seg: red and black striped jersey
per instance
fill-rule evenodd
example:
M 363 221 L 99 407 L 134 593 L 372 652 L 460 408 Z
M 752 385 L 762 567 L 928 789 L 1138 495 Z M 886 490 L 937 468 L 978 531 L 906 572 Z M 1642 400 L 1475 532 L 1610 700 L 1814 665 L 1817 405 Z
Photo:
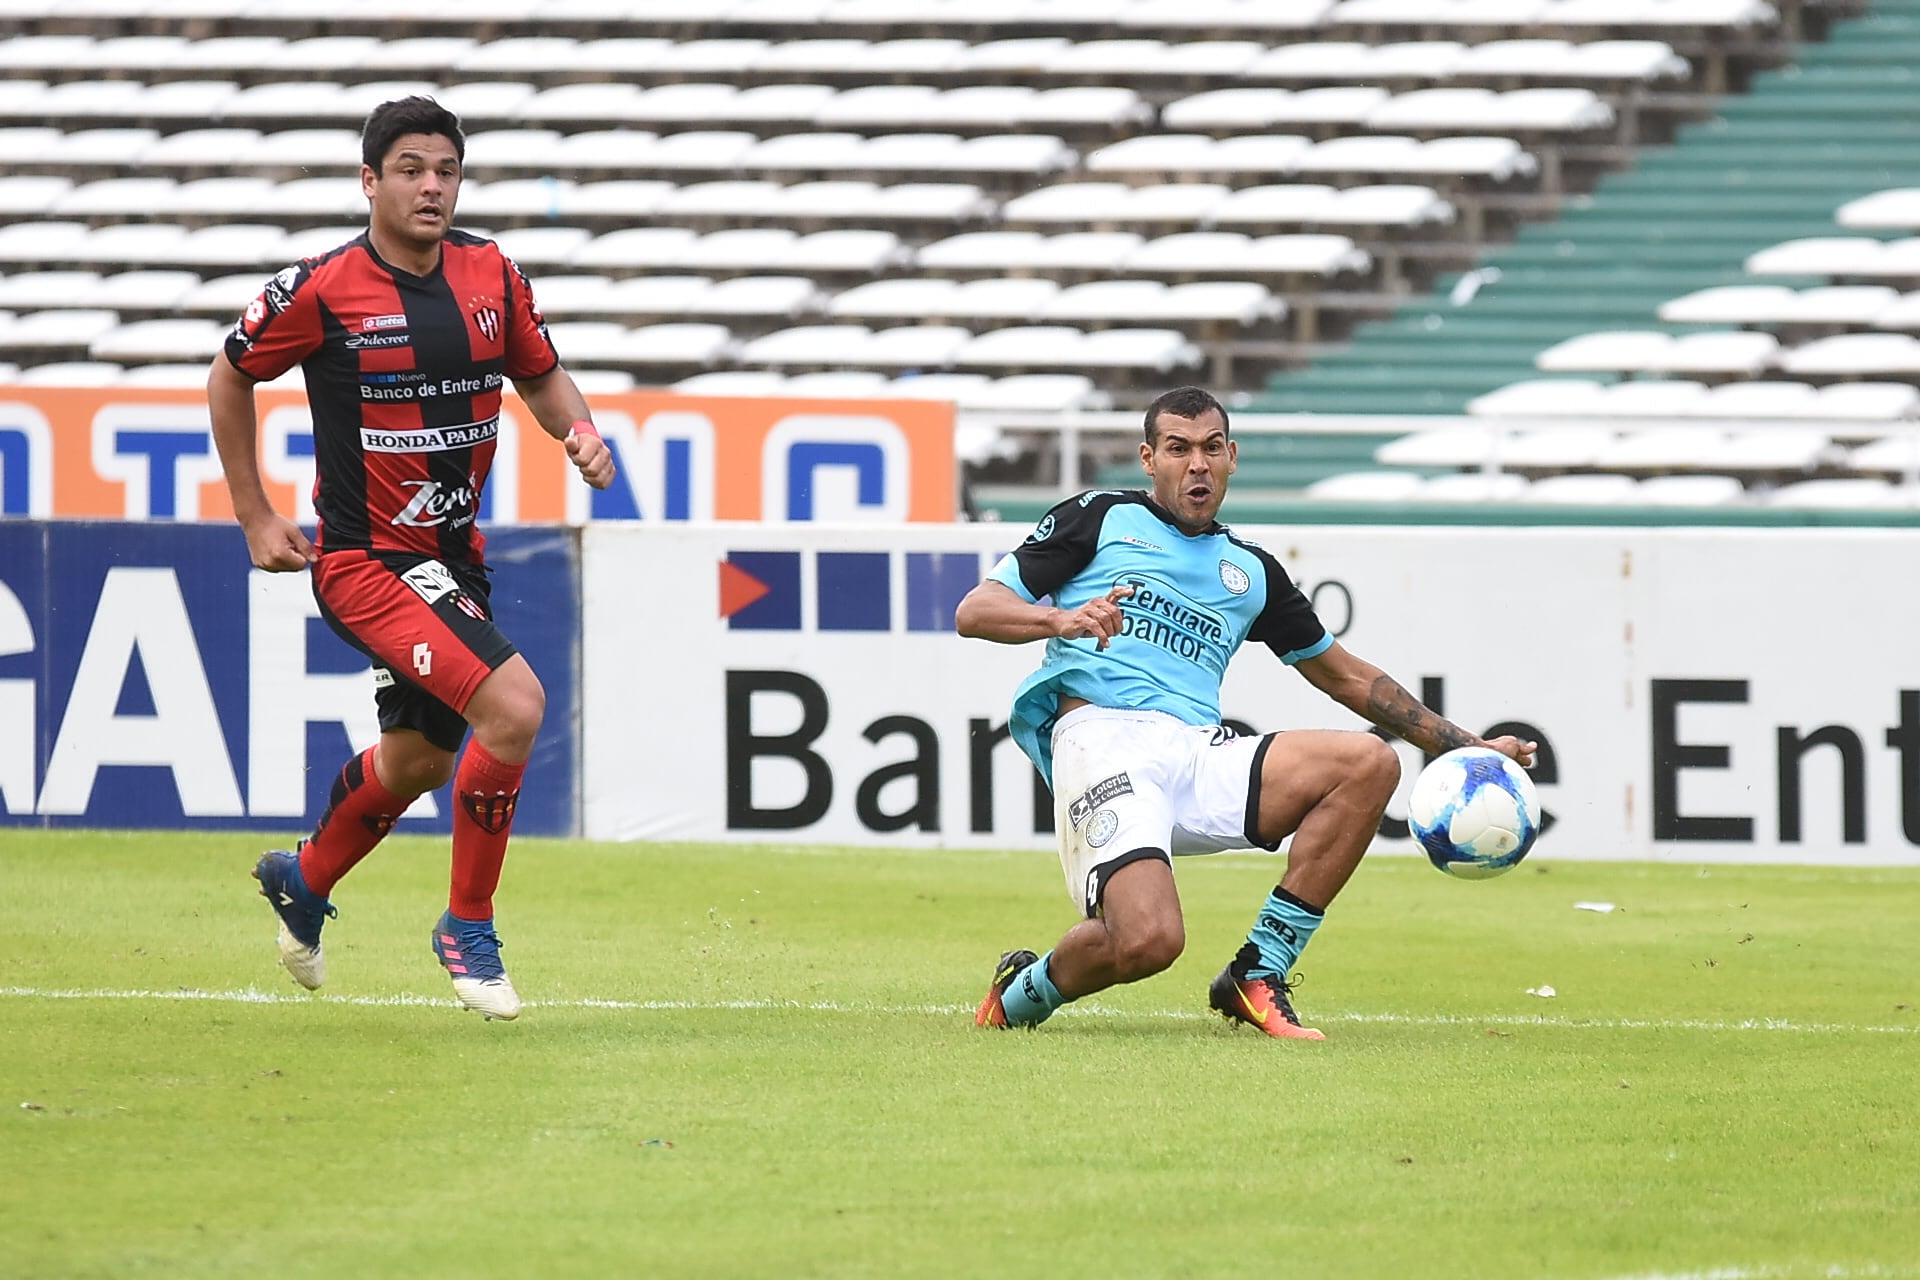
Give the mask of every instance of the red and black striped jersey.
M 440 265 L 428 276 L 415 276 L 381 261 L 365 234 L 324 255 L 289 266 L 270 279 L 225 340 L 226 357 L 245 375 L 264 382 L 302 365 L 314 425 L 316 549 L 416 553 L 451 562 L 483 563 L 484 539 L 475 522 L 495 448 L 504 380 L 542 377 L 559 363 L 524 274 L 492 241 L 452 230 L 442 242 Z

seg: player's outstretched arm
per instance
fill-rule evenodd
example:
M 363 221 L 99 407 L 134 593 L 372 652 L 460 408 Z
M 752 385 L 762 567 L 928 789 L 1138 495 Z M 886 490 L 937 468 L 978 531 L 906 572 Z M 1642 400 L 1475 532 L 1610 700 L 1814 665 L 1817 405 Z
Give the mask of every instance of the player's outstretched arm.
M 956 629 L 961 636 L 1011 644 L 1054 638 L 1097 638 L 1097 648 L 1104 649 L 1123 626 L 1121 603 L 1134 592 L 1132 586 L 1116 586 L 1104 597 L 1095 598 L 1071 611 L 1030 602 L 998 581 L 986 580 L 969 592 L 956 609 Z
M 273 573 L 303 570 L 317 557 L 312 546 L 298 525 L 273 509 L 263 487 L 259 470 L 254 381 L 235 368 L 223 351 L 215 355 L 209 373 L 207 393 L 212 434 L 223 469 L 235 515 L 247 538 L 251 560 L 256 567 Z
M 593 426 L 584 396 L 565 369 L 557 365 L 547 373 L 535 378 L 516 380 L 515 389 L 547 433 L 563 442 L 569 457 L 589 485 L 597 489 L 607 489 L 615 476 L 615 467 L 611 453 Z
M 1483 740 L 1426 707 L 1393 677 L 1334 642 L 1323 654 L 1296 663 L 1296 669 L 1319 690 L 1374 724 L 1434 755 L 1460 746 L 1488 746 L 1529 767 L 1538 744 L 1509 736 Z

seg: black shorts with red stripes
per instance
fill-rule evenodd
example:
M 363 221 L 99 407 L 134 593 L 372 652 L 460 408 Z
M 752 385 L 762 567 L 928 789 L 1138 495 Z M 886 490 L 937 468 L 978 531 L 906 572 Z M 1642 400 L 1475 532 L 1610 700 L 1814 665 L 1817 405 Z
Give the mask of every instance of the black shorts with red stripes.
M 463 713 L 479 683 L 518 651 L 493 622 L 488 575 L 484 567 L 414 555 L 347 550 L 324 553 L 311 569 L 312 587 L 323 618 L 338 635 L 373 661 L 381 731 L 412 729 L 443 750 L 458 750 L 468 727 Z

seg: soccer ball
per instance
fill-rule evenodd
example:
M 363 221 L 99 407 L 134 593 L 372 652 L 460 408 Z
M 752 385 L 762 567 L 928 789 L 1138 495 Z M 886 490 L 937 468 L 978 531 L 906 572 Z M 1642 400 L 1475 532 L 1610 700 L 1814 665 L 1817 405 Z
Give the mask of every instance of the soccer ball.
M 1538 835 L 1541 808 L 1531 779 L 1519 764 L 1489 747 L 1461 747 L 1439 756 L 1420 773 L 1414 784 L 1409 803 L 1409 824 L 1434 867 L 1463 879 L 1486 879 L 1505 873 L 1524 859 Z

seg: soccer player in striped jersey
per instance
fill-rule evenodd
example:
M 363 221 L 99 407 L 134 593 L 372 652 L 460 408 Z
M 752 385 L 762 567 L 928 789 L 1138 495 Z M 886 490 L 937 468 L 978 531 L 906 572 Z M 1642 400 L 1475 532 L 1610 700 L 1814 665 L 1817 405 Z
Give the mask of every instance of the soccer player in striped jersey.
M 960 634 L 1007 644 L 1047 641 L 1043 663 L 1015 692 L 1010 732 L 1053 789 L 1060 856 L 1069 892 L 1083 916 L 1043 957 L 1022 948 L 1003 954 L 975 1017 L 978 1025 L 1033 1027 L 1068 1001 L 1162 972 L 1184 951 L 1185 933 L 1171 857 L 1253 847 L 1274 850 L 1291 835 L 1285 869 L 1239 950 L 1209 986 L 1211 1008 L 1272 1037 L 1319 1040 L 1323 1034 L 1302 1024 L 1291 1002 L 1292 967 L 1367 849 L 1400 776 L 1398 756 L 1388 742 L 1369 732 L 1307 729 L 1241 737 L 1220 723 L 1219 688 L 1230 657 L 1248 640 L 1261 642 L 1322 692 L 1381 728 L 1433 754 L 1464 745 L 1487 745 L 1529 765 L 1536 745 L 1510 736 L 1484 741 L 1426 708 L 1392 677 L 1338 644 L 1273 555 L 1216 520 L 1237 460 L 1225 408 L 1203 388 L 1185 387 L 1162 394 L 1146 411 L 1140 455 L 1150 491 L 1090 491 L 1061 503 L 961 601 L 955 618 Z
M 483 538 L 475 522 L 495 450 L 503 386 L 509 379 L 542 428 L 561 443 L 586 484 L 605 489 L 615 467 L 576 385 L 561 365 L 525 277 L 492 241 L 453 230 L 465 141 L 456 116 L 429 98 L 410 97 L 381 104 L 363 128 L 361 182 L 370 207 L 368 231 L 331 252 L 293 264 L 272 278 L 237 323 L 209 372 L 208 395 L 214 437 L 254 566 L 269 572 L 309 571 L 321 614 L 335 631 L 372 660 L 381 733 L 378 743 L 344 763 L 313 833 L 293 851 L 269 851 L 253 872 L 278 917 L 280 960 L 298 984 L 316 990 L 327 976 L 320 936 L 335 885 L 381 841 L 414 798 L 453 781 L 452 871 L 448 907 L 431 932 L 431 945 L 463 1006 L 500 1020 L 517 1017 L 521 1004 L 500 959 L 493 904 L 523 776 L 544 712 L 544 690 L 530 666 L 493 622 Z M 260 479 L 254 387 L 299 365 L 304 373 L 314 432 L 316 537 L 271 508 Z

